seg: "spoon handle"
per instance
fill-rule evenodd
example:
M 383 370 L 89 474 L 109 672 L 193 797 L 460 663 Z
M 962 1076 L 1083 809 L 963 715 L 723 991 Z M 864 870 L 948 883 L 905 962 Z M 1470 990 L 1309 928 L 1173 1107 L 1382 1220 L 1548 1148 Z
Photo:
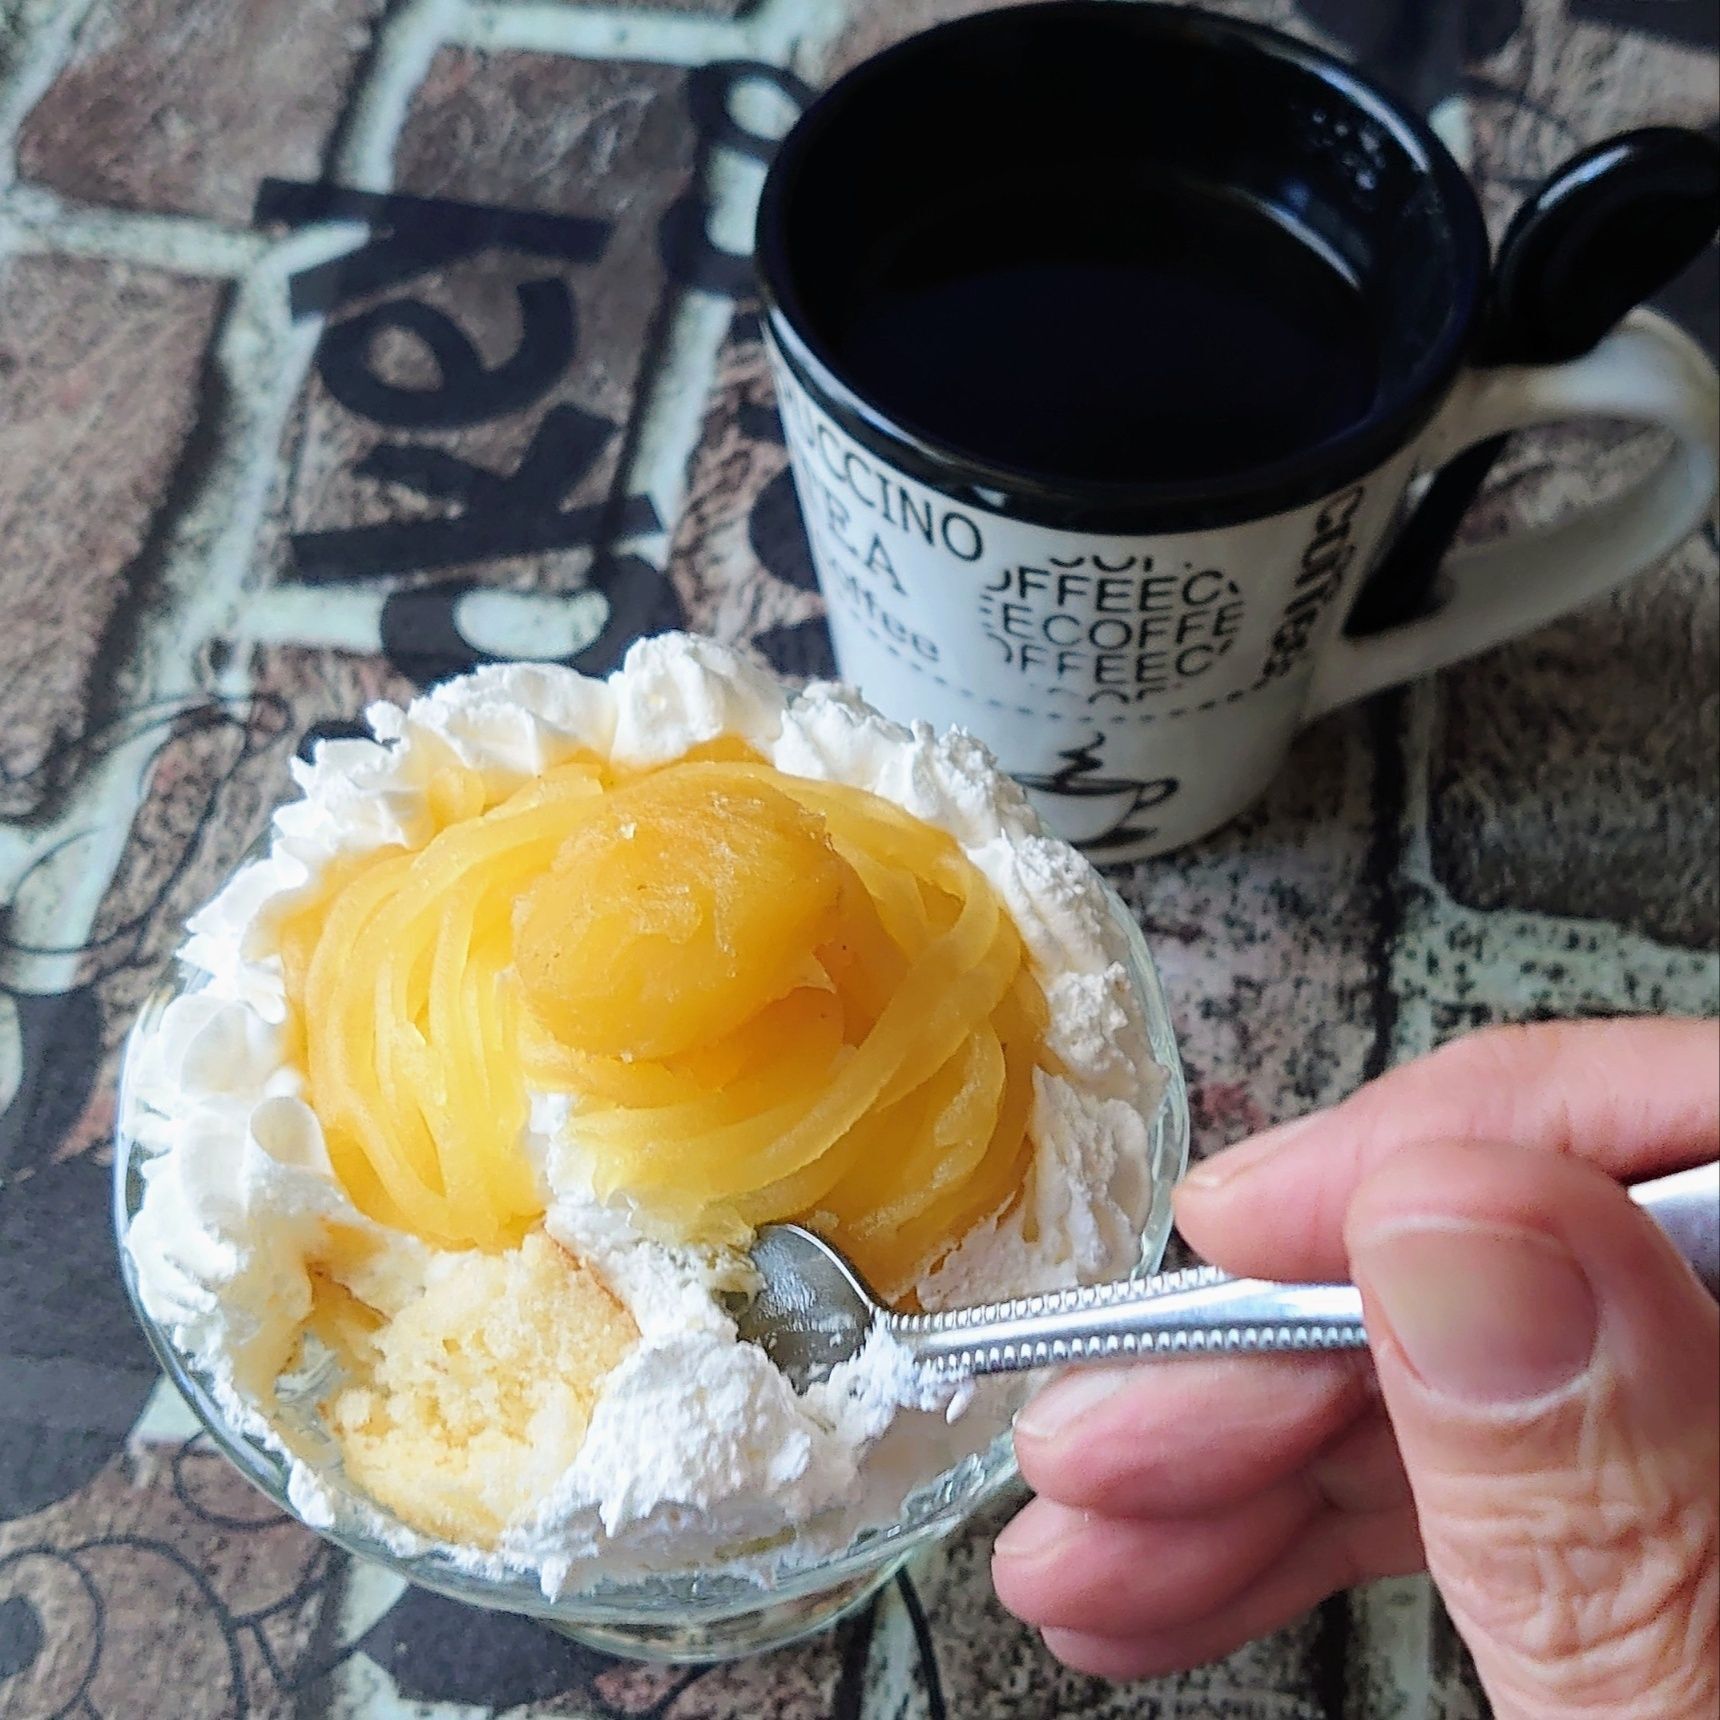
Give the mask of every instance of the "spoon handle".
M 1360 1293 L 1350 1284 L 1289 1284 L 1233 1277 L 1213 1267 L 1202 1267 L 1130 1281 L 1092 1285 L 1008 1302 L 929 1315 L 890 1317 L 890 1331 L 927 1371 L 956 1375 L 1007 1372 L 1073 1363 L 1183 1354 L 1325 1350 L 1365 1347 Z
M 1211 1266 L 1133 1280 L 1095 1285 L 930 1315 L 888 1315 L 890 1332 L 926 1370 L 936 1374 L 961 1375 L 1016 1371 L 1081 1362 L 1174 1355 L 1329 1351 L 1366 1347 L 1361 1294 L 1349 1284 L 1299 1284 L 1235 1278 Z M 1712 1163 L 1631 1188 L 1631 1197 L 1657 1220 L 1712 1290 L 1720 1260 L 1720 1166 Z

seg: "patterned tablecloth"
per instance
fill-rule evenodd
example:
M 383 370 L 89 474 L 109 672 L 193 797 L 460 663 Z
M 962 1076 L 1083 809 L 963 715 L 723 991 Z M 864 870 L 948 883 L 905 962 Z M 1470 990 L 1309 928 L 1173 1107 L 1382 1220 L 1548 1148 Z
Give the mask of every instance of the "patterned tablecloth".
M 604 671 L 637 633 L 683 624 L 748 642 L 788 672 L 821 670 L 829 654 L 764 370 L 744 246 L 769 140 L 832 72 L 955 6 L 947 0 L 664 0 L 653 10 L 557 0 L 0 0 L 0 1717 L 539 1715 L 666 1720 L 1217 1716 L 1263 1720 L 1469 1716 L 1481 1709 L 1464 1655 L 1423 1582 L 1392 1582 L 1341 1599 L 1218 1666 L 1123 1689 L 1064 1673 L 989 1595 L 985 1558 L 1001 1509 L 910 1569 L 878 1604 L 821 1641 L 709 1671 L 611 1662 L 529 1623 L 468 1611 L 350 1562 L 268 1507 L 198 1438 L 123 1307 L 106 1219 L 115 1049 L 193 909 L 252 842 L 311 738 L 346 731 L 362 705 L 488 658 L 530 653 Z M 1483 1022 L 1548 1014 L 1715 1009 L 1717 649 L 1714 529 L 1624 593 L 1426 685 L 1326 720 L 1305 734 L 1266 803 L 1230 830 L 1119 879 L 1161 961 L 1191 1076 L 1198 1148 L 1206 1151 Z M 1231 8 L 1337 44 L 1428 109 L 1474 165 L 1495 229 L 1520 194 L 1578 144 L 1648 118 L 1713 125 L 1715 7 L 1700 0 L 1260 0 Z M 1545 436 L 1515 447 L 1475 529 L 1548 514 L 1617 480 L 1641 454 L 1629 440 Z M 1713 349 L 1717 280 L 1712 250 L 1669 298 Z

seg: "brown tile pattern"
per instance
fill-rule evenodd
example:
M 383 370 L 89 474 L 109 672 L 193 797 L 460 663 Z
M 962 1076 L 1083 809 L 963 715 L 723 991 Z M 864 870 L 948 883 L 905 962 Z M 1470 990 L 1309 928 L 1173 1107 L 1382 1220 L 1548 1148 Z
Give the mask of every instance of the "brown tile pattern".
M 75 198 L 118 208 L 206 215 L 241 225 L 248 221 L 258 180 L 265 174 L 317 178 L 384 0 L 99 0 L 79 32 L 75 55 L 26 119 L 17 141 L 23 176 Z
M 0 815 L 26 815 L 85 762 L 74 752 L 101 694 L 104 642 L 119 610 L 137 597 L 148 574 L 137 562 L 183 456 L 197 416 L 204 354 L 221 295 L 219 286 L 120 264 L 60 257 L 20 257 L 0 262 Z

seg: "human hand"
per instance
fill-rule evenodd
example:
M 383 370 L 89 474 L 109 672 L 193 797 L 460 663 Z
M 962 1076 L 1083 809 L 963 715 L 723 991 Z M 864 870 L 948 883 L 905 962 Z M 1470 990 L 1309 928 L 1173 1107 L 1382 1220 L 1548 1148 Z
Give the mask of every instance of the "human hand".
M 1158 1674 L 1214 1659 L 1289 1622 L 1335 1590 L 1428 1567 L 1502 1719 L 1713 1720 L 1720 1703 L 1720 1308 L 1620 1186 L 1720 1155 L 1720 1024 L 1643 1020 L 1506 1028 L 1463 1040 L 1374 1082 L 1334 1109 L 1287 1125 L 1207 1161 L 1178 1191 L 1178 1225 L 1203 1256 L 1238 1274 L 1293 1280 L 1355 1279 L 1365 1299 L 1372 1354 L 1214 1359 L 1075 1370 L 1035 1398 L 1016 1421 L 1021 1470 L 1039 1495 L 999 1536 L 992 1567 L 998 1595 L 1071 1667 L 1119 1679 Z

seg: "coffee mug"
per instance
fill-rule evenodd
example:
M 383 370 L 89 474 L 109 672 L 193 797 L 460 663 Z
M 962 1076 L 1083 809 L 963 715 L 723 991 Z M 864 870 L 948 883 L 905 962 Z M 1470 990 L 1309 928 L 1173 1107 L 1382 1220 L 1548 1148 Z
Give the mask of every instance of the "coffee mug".
M 1052 827 L 1104 861 L 1148 856 L 1190 841 L 1238 814 L 1271 780 L 1299 726 L 1337 706 L 1481 651 L 1603 593 L 1670 551 L 1699 524 L 1714 495 L 1720 448 L 1715 370 L 1694 343 L 1661 317 L 1637 310 L 1573 363 L 1476 364 L 1489 277 L 1489 251 L 1475 192 L 1428 126 L 1325 52 L 1269 30 L 1170 6 L 1063 0 L 963 18 L 900 44 L 845 75 L 808 108 L 777 151 L 760 201 L 756 256 L 781 415 L 840 671 L 889 715 L 972 730 L 1025 786 Z M 1369 637 L 1346 636 L 1344 620 L 1431 476 L 1464 450 L 1512 430 L 1580 417 L 1622 420 L 1671 431 L 1671 452 L 1637 487 L 1565 523 L 1459 554 L 1445 563 L 1434 610 Z

